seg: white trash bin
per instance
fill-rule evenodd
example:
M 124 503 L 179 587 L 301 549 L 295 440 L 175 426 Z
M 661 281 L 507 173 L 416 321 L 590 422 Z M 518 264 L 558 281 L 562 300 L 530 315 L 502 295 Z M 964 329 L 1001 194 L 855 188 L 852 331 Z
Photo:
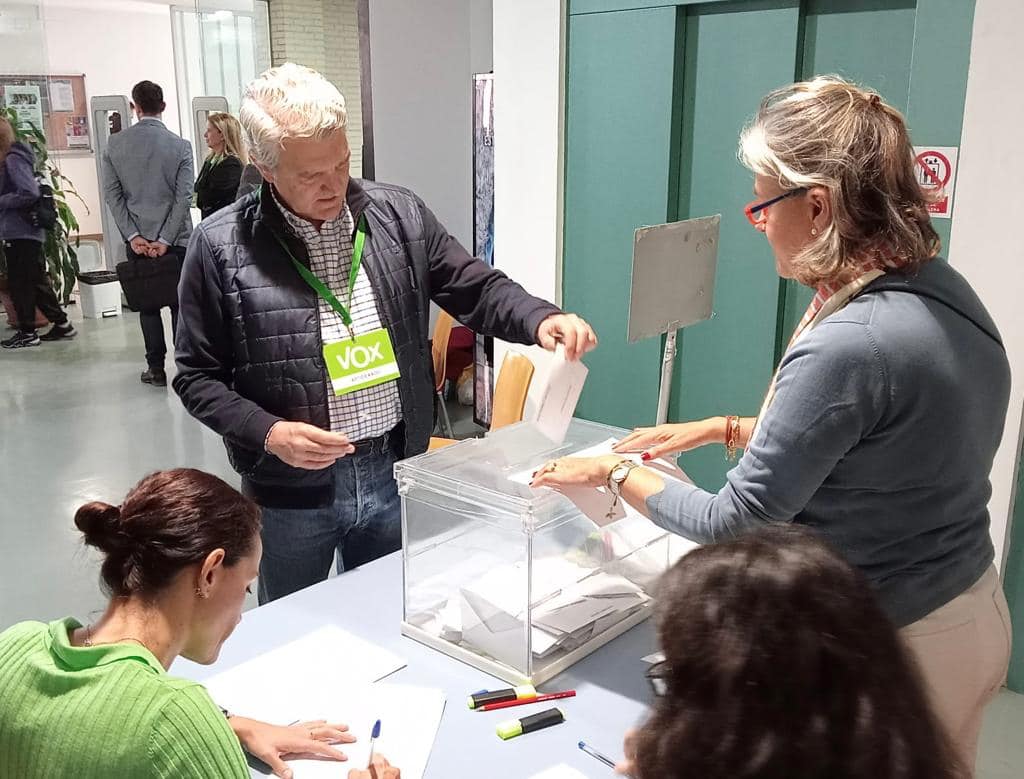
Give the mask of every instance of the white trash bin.
M 121 316 L 121 287 L 116 273 L 111 271 L 94 271 L 78 274 L 80 301 L 83 317 L 96 319 Z

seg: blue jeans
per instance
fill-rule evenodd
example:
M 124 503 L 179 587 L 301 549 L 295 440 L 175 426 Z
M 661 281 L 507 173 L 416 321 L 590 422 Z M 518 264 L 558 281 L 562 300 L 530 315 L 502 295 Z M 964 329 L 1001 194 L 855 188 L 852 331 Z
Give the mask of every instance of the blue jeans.
M 260 565 L 258 585 L 258 600 L 261 605 L 326 579 L 336 551 L 338 574 L 398 550 L 401 546 L 401 510 L 393 469 L 396 458 L 390 447 L 382 452 L 376 446 L 374 451 L 352 455 L 340 459 L 334 464 L 335 492 L 333 504 L 324 508 L 302 509 L 262 508 L 263 556 Z

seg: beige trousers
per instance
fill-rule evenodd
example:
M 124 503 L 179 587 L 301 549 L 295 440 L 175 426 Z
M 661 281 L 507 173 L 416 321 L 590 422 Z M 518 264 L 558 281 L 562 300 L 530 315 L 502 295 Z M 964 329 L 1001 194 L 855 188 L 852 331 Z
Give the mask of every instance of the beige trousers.
M 920 620 L 901 629 L 900 633 L 918 663 L 934 712 L 949 734 L 965 765 L 973 776 L 984 709 L 1005 682 L 1008 669 L 1011 641 L 1011 627 L 1008 606 L 996 571 L 993 565 L 971 588 Z

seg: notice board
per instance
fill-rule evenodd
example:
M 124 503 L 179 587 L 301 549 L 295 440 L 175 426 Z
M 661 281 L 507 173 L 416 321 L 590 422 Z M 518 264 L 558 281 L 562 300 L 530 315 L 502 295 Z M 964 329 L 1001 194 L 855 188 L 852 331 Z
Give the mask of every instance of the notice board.
M 0 75 L 0 105 L 7 107 L 13 106 L 23 118 L 37 124 L 41 122 L 49 151 L 72 151 L 91 152 L 93 148 L 89 124 L 88 100 L 86 95 L 84 75 Z

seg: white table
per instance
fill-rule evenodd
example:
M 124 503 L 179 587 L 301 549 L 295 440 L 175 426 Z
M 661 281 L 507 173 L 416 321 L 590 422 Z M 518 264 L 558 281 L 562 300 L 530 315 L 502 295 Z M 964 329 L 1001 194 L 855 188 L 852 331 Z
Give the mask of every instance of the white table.
M 465 702 L 468 695 L 480 689 L 500 689 L 510 685 L 402 635 L 401 554 L 397 553 L 244 614 L 242 622 L 226 643 L 215 666 L 200 666 L 181 659 L 173 665 L 172 674 L 201 681 L 330 623 L 398 654 L 408 662 L 407 667 L 386 678 L 388 682 L 440 688 L 447 694 L 447 704 L 426 774 L 429 779 L 522 779 L 563 762 L 596 779 L 614 776 L 612 771 L 576 747 L 581 739 L 618 761 L 624 730 L 642 720 L 650 697 L 642 658 L 655 650 L 652 624 L 649 620 L 612 641 L 543 686 L 541 691 L 577 689 L 576 698 L 485 713 L 470 711 Z M 555 704 L 565 713 L 566 723 L 504 742 L 495 733 L 497 722 L 537 712 Z M 347 776 L 347 766 L 338 777 Z

